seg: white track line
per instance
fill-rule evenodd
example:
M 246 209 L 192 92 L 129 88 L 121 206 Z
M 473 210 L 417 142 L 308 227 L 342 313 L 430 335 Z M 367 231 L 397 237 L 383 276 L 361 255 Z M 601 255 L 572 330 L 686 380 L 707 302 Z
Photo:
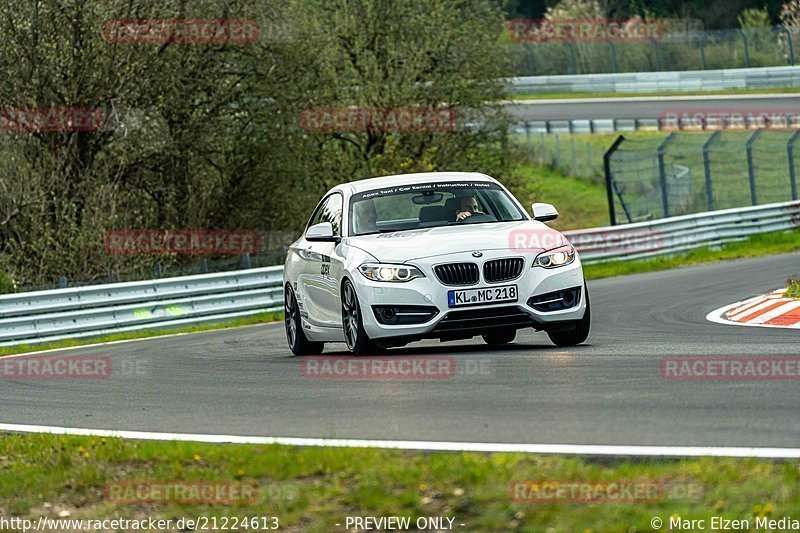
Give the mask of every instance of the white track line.
M 292 446 L 311 446 L 372 448 L 439 451 L 512 452 L 548 454 L 622 456 L 649 456 L 678 457 L 693 456 L 780 458 L 800 458 L 800 448 L 729 447 L 667 446 L 552 444 L 478 443 L 460 442 L 373 440 L 244 436 L 126 431 L 9 424 L 0 424 L 0 431 L 25 432 L 137 439 L 215 443 L 262 444 L 276 444 Z

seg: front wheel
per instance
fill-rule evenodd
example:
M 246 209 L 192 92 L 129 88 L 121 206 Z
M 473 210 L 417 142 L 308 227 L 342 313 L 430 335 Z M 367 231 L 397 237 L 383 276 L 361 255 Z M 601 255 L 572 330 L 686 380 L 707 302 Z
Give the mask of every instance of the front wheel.
M 572 346 L 583 343 L 587 339 L 590 329 L 591 317 L 589 295 L 584 285 L 587 306 L 583 318 L 573 324 L 569 329 L 559 331 L 547 332 L 551 341 L 558 346 Z
M 303 331 L 301 318 L 296 298 L 291 286 L 287 284 L 285 290 L 285 327 L 287 340 L 291 351 L 295 355 L 316 355 L 322 353 L 325 343 L 308 341 Z
M 350 352 L 356 355 L 361 355 L 376 354 L 378 350 L 377 343 L 369 338 L 363 326 L 363 319 L 355 288 L 350 280 L 345 280 L 342 289 L 342 319 L 345 341 Z

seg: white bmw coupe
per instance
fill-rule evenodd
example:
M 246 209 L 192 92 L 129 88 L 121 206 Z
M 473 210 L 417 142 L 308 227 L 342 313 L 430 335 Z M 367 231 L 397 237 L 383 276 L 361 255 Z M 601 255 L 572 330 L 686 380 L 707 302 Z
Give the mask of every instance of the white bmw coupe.
M 559 215 L 550 204 L 532 204 L 532 217 L 499 181 L 483 174 L 442 172 L 380 177 L 342 184 L 331 189 L 316 206 L 303 236 L 290 246 L 284 267 L 285 327 L 290 350 L 296 355 L 319 354 L 327 342 L 344 342 L 353 354 L 373 354 L 384 348 L 427 338 L 446 340 L 468 339 L 480 334 L 489 345 L 512 343 L 518 330 L 529 327 L 546 331 L 551 341 L 560 346 L 576 345 L 586 340 L 590 326 L 589 299 L 578 254 L 562 234 L 543 224 Z

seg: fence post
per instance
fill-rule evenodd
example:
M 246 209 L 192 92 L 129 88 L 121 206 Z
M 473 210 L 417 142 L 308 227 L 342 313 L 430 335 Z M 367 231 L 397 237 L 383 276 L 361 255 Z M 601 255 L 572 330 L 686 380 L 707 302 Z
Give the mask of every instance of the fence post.
M 577 74 L 577 61 L 575 53 L 574 44 L 573 42 L 567 42 L 567 46 L 569 50 L 570 54 L 570 62 L 571 74 Z
M 657 149 L 657 155 L 660 189 L 661 187 L 662 205 L 663 217 L 665 218 L 669 217 L 669 203 L 667 185 L 665 166 L 664 158 L 666 149 L 673 139 L 677 136 L 677 132 L 671 132 Z
M 611 156 L 616 152 L 619 146 L 625 139 L 624 135 L 619 135 L 608 150 L 604 153 L 603 157 L 605 178 L 607 193 L 607 198 L 609 210 L 609 217 L 610 225 L 612 226 L 616 225 L 616 216 L 614 203 L 613 180 L 611 173 L 610 160 Z
M 555 169 L 559 169 L 561 162 L 560 138 L 560 134 L 555 134 L 555 143 L 554 164 Z
M 617 73 L 617 59 L 615 46 L 611 40 L 609 40 L 608 42 L 607 40 L 610 50 L 610 54 L 612 70 L 612 73 Z
M 707 70 L 707 66 L 706 61 L 704 49 L 705 47 L 705 37 L 704 33 L 699 35 L 696 35 L 696 39 L 698 44 L 700 53 L 701 65 L 702 70 Z
M 746 151 L 751 198 L 752 205 L 757 205 L 757 195 L 755 178 L 752 154 L 752 149 L 753 143 L 758 139 L 764 128 L 759 128 L 749 137 L 746 143 Z
M 526 135 L 526 140 L 528 157 L 531 162 L 533 159 L 533 154 L 531 138 L 531 133 L 530 122 L 526 121 L 524 124 Z
M 571 150 L 572 162 L 571 174 L 575 177 L 578 173 L 577 168 L 577 157 L 574 137 L 570 137 Z
M 786 35 L 788 51 L 789 55 L 789 64 L 794 66 L 794 54 L 792 36 L 791 32 L 784 26 L 778 26 L 774 28 L 776 32 L 783 33 Z
M 720 135 L 721 131 L 717 130 L 705 141 L 702 148 L 705 177 L 705 184 L 709 211 L 715 211 L 715 205 L 713 195 L 712 179 L 709 156 L 709 152 L 711 145 Z
M 656 71 L 661 71 L 661 61 L 659 49 L 657 45 L 657 42 L 654 38 L 651 42 L 652 46 L 654 52 L 655 66 Z
M 741 29 L 737 29 L 742 38 L 744 55 L 745 61 L 745 67 L 749 68 L 750 66 L 749 54 L 749 50 L 746 33 Z
M 796 177 L 794 163 L 793 149 L 794 143 L 800 135 L 800 129 L 797 129 L 790 138 L 787 144 L 790 183 L 791 187 L 791 194 L 792 200 L 798 200 L 797 192 Z

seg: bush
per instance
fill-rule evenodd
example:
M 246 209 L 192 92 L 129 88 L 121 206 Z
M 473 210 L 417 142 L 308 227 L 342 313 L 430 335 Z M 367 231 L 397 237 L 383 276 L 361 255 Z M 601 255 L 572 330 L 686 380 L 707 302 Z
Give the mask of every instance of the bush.
M 9 276 L 0 271 L 0 294 L 5 294 L 16 293 L 18 289 L 16 282 Z
M 787 280 L 788 287 L 784 295 L 787 297 L 800 299 L 800 274 L 799 274 Z

